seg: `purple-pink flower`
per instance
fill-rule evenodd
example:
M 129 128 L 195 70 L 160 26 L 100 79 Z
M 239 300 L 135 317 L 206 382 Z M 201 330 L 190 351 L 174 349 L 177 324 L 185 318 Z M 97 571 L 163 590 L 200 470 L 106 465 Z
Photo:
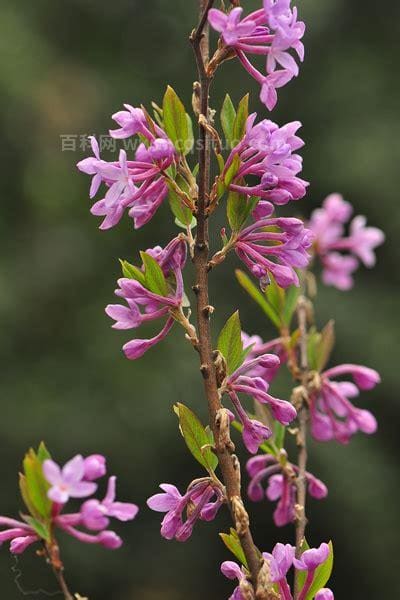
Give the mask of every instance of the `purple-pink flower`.
M 368 267 L 374 267 L 376 260 L 374 250 L 385 241 L 385 235 L 380 229 L 366 226 L 366 218 L 360 215 L 353 218 L 349 227 L 349 234 L 345 236 L 345 226 L 349 221 L 353 211 L 351 204 L 345 201 L 340 194 L 332 194 L 325 199 L 321 208 L 317 209 L 312 213 L 308 226 L 313 233 L 315 242 L 314 246 L 316 255 L 320 258 L 323 269 L 322 278 L 325 284 L 334 286 L 341 290 L 349 290 L 353 285 L 353 274 L 361 262 Z
M 113 119 L 120 125 L 119 129 L 110 131 L 111 136 L 118 139 L 126 138 L 139 134 L 147 140 L 147 147 L 143 142 L 139 145 L 136 151 L 134 160 L 128 160 L 126 151 L 121 148 L 118 161 L 108 162 L 101 159 L 98 142 L 92 135 L 90 139 L 94 156 L 85 159 L 76 164 L 79 170 L 93 177 L 90 191 L 90 199 L 96 195 L 102 183 L 106 186 L 107 190 L 103 198 L 95 203 L 91 210 L 92 214 L 104 217 L 100 229 L 108 229 L 116 225 L 120 220 L 125 211 L 129 209 L 129 216 L 133 219 L 135 228 L 140 228 L 150 220 L 167 195 L 168 190 L 163 173 L 174 161 L 176 157 L 175 147 L 160 127 L 153 123 L 151 129 L 142 110 L 125 104 L 127 111 L 121 111 L 113 115 Z
M 261 501 L 265 496 L 271 501 L 278 501 L 274 514 L 274 521 L 277 526 L 283 526 L 295 521 L 296 486 L 295 482 L 289 471 L 295 475 L 298 471 L 298 467 L 289 463 L 284 471 L 278 460 L 273 455 L 259 455 L 250 459 L 247 463 L 247 471 L 251 478 L 248 488 L 248 495 L 251 500 L 256 501 Z M 328 493 L 327 488 L 324 483 L 307 471 L 306 476 L 308 493 L 314 498 L 318 499 L 322 499 L 326 497 Z M 267 480 L 267 487 L 265 493 L 262 483 Z
M 260 281 L 262 288 L 266 287 L 270 281 L 269 274 L 272 274 L 279 286 L 285 288 L 291 285 L 299 286 L 299 280 L 295 268 L 306 268 L 310 260 L 308 251 L 312 244 L 313 237 L 311 232 L 305 228 L 301 220 L 294 218 L 277 217 L 279 218 L 262 218 L 240 232 L 235 243 L 235 250 L 237 254 L 253 275 L 257 277 Z
M 214 519 L 220 507 L 224 501 L 224 497 L 221 489 L 217 487 L 208 479 L 196 480 L 190 484 L 185 494 L 181 495 L 179 491 L 174 485 L 168 484 L 161 484 L 160 488 L 164 491 L 151 497 L 147 501 L 148 507 L 155 511 L 166 513 L 161 526 L 161 535 L 167 539 L 175 539 L 182 542 L 186 541 L 191 535 L 195 524 L 198 519 L 206 521 L 210 521 Z
M 293 595 L 287 579 L 289 571 L 293 566 L 300 570 L 305 570 L 307 573 L 305 582 L 299 593 L 299 600 L 305 600 L 313 582 L 316 568 L 327 560 L 330 553 L 330 549 L 328 544 L 324 543 L 317 549 L 310 549 L 303 552 L 299 559 L 295 559 L 295 548 L 289 544 L 277 543 L 271 553 L 263 552 L 262 556 L 269 565 L 271 578 L 271 582 L 275 584 L 280 593 L 281 600 L 293 600 Z M 245 600 L 240 589 L 240 583 L 249 576 L 247 569 L 232 561 L 225 561 L 221 566 L 221 572 L 229 579 L 234 580 L 238 580 L 239 584 L 235 589 L 229 600 Z M 315 600 L 334 600 L 333 593 L 327 588 L 323 588 L 315 596 Z
M 146 287 L 146 282 L 124 277 L 118 280 L 119 287 L 114 294 L 126 301 L 127 306 L 116 304 L 109 304 L 105 310 L 107 315 L 116 321 L 112 328 L 119 329 L 135 329 L 144 323 L 166 317 L 165 325 L 155 337 L 148 339 L 135 339 L 128 342 L 122 347 L 127 358 L 133 360 L 139 358 L 149 349 L 165 338 L 175 322 L 170 311 L 181 308 L 184 292 L 182 273 L 182 269 L 186 261 L 186 242 L 179 236 L 171 241 L 164 249 L 158 246 L 146 251 L 161 267 L 167 283 L 167 291 L 165 295 L 152 291 Z
M 248 117 L 244 136 L 231 151 L 224 168 L 225 175 L 235 159 L 239 161 L 239 167 L 229 187 L 233 191 L 262 199 L 255 211 L 255 218 L 260 219 L 271 214 L 270 204 L 283 205 L 291 201 L 300 199 L 305 196 L 308 183 L 298 176 L 302 169 L 302 157 L 295 152 L 305 145 L 303 140 L 296 134 L 301 125 L 298 121 L 292 122 L 280 127 L 272 121 L 265 119 L 254 125 L 257 116 L 255 112 Z M 250 185 L 245 184 L 246 176 L 257 180 Z
M 242 19 L 243 9 L 235 6 L 228 14 L 216 9 L 210 9 L 208 16 L 210 26 L 219 33 L 224 44 L 233 49 L 244 68 L 261 86 L 260 98 L 269 110 L 273 109 L 277 101 L 276 89 L 284 85 L 299 73 L 299 66 L 289 51 L 293 51 L 301 62 L 304 58 L 304 47 L 301 41 L 304 35 L 305 29 L 305 24 L 297 19 L 297 8 L 290 9 L 291 0 L 264 0 L 264 7 L 255 11 Z M 266 60 L 264 72 L 259 71 L 249 60 L 248 55 L 262 56 Z
M 359 430 L 368 434 L 374 433 L 377 428 L 377 423 L 375 418 L 369 411 L 356 408 L 349 399 L 359 396 L 359 390 L 370 390 L 380 382 L 380 376 L 375 370 L 362 366 L 350 364 L 344 364 L 321 372 L 319 388 L 310 396 L 310 407 L 311 429 L 313 437 L 319 441 L 329 441 L 334 439 L 343 444 L 348 443 L 351 437 Z M 351 377 L 354 381 L 335 381 L 334 378 L 343 376 Z
M 43 462 L 43 472 L 46 479 L 51 486 L 48 492 L 48 497 L 54 502 L 61 504 L 65 504 L 71 498 L 83 498 L 92 495 L 97 490 L 97 484 L 85 480 L 85 463 L 82 455 L 78 455 L 66 463 L 62 469 L 52 460 L 49 459 Z
M 128 521 L 135 518 L 139 510 L 137 506 L 131 503 L 117 502 L 115 498 L 116 479 L 113 475 L 109 480 L 106 495 L 102 501 L 92 498 L 85 501 L 81 506 L 78 512 L 70 513 L 64 512 L 65 506 L 70 498 L 86 498 L 94 493 L 98 485 L 91 480 L 103 477 L 106 472 L 106 458 L 98 453 L 84 458 L 80 455 L 75 456 L 61 468 L 51 459 L 45 460 L 42 465 L 43 476 L 50 486 L 47 492 L 48 498 L 52 501 L 48 521 L 43 523 L 43 527 L 47 527 L 51 536 L 56 528 L 61 529 L 82 542 L 92 544 L 99 544 L 110 549 L 119 548 L 122 544 L 122 539 L 113 531 L 107 529 L 111 518 L 115 518 L 121 521 Z M 0 528 L 4 528 L 0 533 L 0 544 L 10 540 L 10 551 L 14 554 L 20 554 L 33 543 L 38 542 L 42 539 L 35 527 L 27 518 L 26 522 L 0 516 Z M 78 528 L 82 527 L 99 532 L 94 535 Z

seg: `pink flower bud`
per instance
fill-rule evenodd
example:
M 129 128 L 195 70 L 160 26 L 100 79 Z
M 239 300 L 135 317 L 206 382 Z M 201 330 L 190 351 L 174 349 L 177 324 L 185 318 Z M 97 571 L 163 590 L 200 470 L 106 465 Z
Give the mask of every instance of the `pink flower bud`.
M 99 454 L 93 454 L 84 459 L 84 479 L 91 481 L 98 479 L 102 477 L 106 474 L 106 461 L 105 457 Z

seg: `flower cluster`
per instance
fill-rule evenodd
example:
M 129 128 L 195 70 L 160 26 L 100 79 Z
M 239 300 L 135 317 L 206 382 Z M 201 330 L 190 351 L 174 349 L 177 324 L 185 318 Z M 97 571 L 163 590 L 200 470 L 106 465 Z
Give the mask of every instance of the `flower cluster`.
M 118 280 L 118 288 L 114 294 L 126 301 L 127 306 L 116 304 L 108 305 L 105 310 L 107 315 L 115 320 L 114 329 L 134 329 L 146 322 L 156 320 L 167 316 L 164 327 L 156 336 L 150 339 L 135 339 L 130 341 L 123 346 L 123 350 L 127 358 L 132 360 L 140 357 L 150 348 L 159 342 L 168 334 L 174 323 L 174 312 L 178 311 L 182 305 L 184 291 L 182 273 L 186 260 L 186 242 L 179 236 L 173 239 L 163 250 L 159 245 L 142 253 L 143 265 L 141 270 L 130 265 L 125 268 L 131 278 L 125 277 Z
M 155 495 L 148 499 L 147 504 L 154 511 L 166 513 L 161 525 L 161 535 L 168 540 L 175 539 L 181 542 L 186 541 L 191 535 L 195 524 L 198 519 L 205 521 L 210 521 L 214 519 L 220 507 L 224 501 L 224 496 L 221 488 L 217 486 L 208 478 L 205 478 L 194 481 L 189 485 L 185 494 L 181 495 L 179 491 L 174 485 L 168 484 L 161 484 L 160 487 L 164 492 Z M 186 514 L 186 520 L 183 519 Z
M 256 501 L 261 501 L 265 496 L 271 501 L 278 501 L 276 509 L 274 513 L 274 521 L 277 527 L 283 526 L 295 521 L 296 516 L 295 512 L 296 496 L 296 476 L 298 473 L 298 466 L 286 462 L 283 466 L 276 457 L 271 455 L 259 455 L 250 459 L 247 463 L 247 471 L 251 479 L 248 488 L 248 495 L 251 500 Z M 318 499 L 322 499 L 326 497 L 328 493 L 327 488 L 324 483 L 315 477 L 310 473 L 306 471 L 306 476 L 308 493 L 314 498 Z M 265 480 L 269 481 L 265 493 L 261 483 Z
M 316 569 L 321 565 L 326 562 L 330 554 L 330 549 L 328 544 L 322 543 L 319 548 L 305 550 L 299 559 L 295 559 L 295 548 L 289 544 L 277 543 L 271 553 L 263 553 L 263 558 L 268 562 L 271 576 L 271 582 L 275 584 L 284 600 L 292 600 L 293 596 L 287 578 L 288 573 L 292 566 L 298 570 L 307 572 L 305 581 L 299 595 L 299 600 L 305 599 L 313 583 Z M 225 561 L 221 566 L 222 573 L 228 578 L 232 580 L 237 579 L 239 584 L 231 595 L 230 600 L 245 600 L 246 596 L 242 592 L 243 583 L 247 581 L 248 575 L 247 570 L 236 563 L 232 561 Z M 334 596 L 330 589 L 322 588 L 312 597 L 316 600 L 333 600 Z
M 271 273 L 279 286 L 285 288 L 293 284 L 299 287 L 299 278 L 294 268 L 304 268 L 308 265 L 310 258 L 308 251 L 312 244 L 312 237 L 309 230 L 305 229 L 302 221 L 295 218 L 277 217 L 279 218 L 263 218 L 253 223 L 241 231 L 235 244 L 235 250 L 238 256 L 248 268 L 252 274 L 260 280 L 261 289 L 265 289 L 270 282 L 269 272 Z M 273 209 L 271 204 L 271 214 Z
M 375 248 L 383 243 L 385 238 L 384 233 L 378 228 L 366 226 L 366 218 L 361 215 L 356 216 L 350 224 L 349 235 L 345 237 L 345 224 L 349 221 L 353 211 L 351 204 L 347 202 L 338 194 L 332 194 L 324 200 L 322 208 L 316 209 L 312 214 L 308 226 L 315 236 L 315 252 L 320 259 L 323 267 L 322 277 L 325 284 L 334 286 L 341 290 L 349 290 L 353 285 L 353 273 L 358 268 L 360 261 L 367 267 L 373 267 L 376 261 L 374 252 Z
M 301 41 L 305 31 L 304 22 L 298 21 L 296 8 L 291 9 L 291 0 L 264 0 L 262 8 L 251 13 L 242 19 L 243 8 L 235 7 L 228 14 L 216 9 L 209 10 L 208 20 L 210 24 L 220 35 L 224 45 L 234 50 L 242 65 L 261 87 L 260 98 L 269 110 L 273 109 L 277 102 L 277 88 L 282 87 L 299 73 L 299 67 L 289 50 L 294 50 L 300 60 L 304 60 L 304 47 Z M 266 57 L 265 74 L 259 71 L 248 59 L 248 54 Z
M 359 430 L 368 434 L 375 433 L 377 426 L 376 419 L 369 411 L 356 408 L 349 399 L 358 396 L 360 390 L 366 390 L 373 389 L 380 381 L 380 376 L 375 370 L 362 366 L 350 364 L 344 364 L 324 371 L 320 376 L 319 384 L 310 399 L 311 432 L 314 438 L 319 441 L 329 441 L 334 439 L 343 444 L 348 443 L 351 437 Z M 351 376 L 354 382 L 348 381 L 335 381 L 331 379 L 342 376 Z
M 268 374 L 279 367 L 280 361 L 278 356 L 274 354 L 262 354 L 255 357 L 248 356 L 242 365 L 226 378 L 221 385 L 221 392 L 227 393 L 231 400 L 234 409 L 243 427 L 242 431 L 243 441 L 249 452 L 255 454 L 261 444 L 271 436 L 272 432 L 267 426 L 256 420 L 250 418 L 239 400 L 238 394 L 242 393 L 251 397 L 259 403 L 268 405 L 274 418 L 282 424 L 287 425 L 295 419 L 297 414 L 296 410 L 290 402 L 276 398 L 269 393 L 269 387 Z M 267 372 L 267 380 L 263 375 Z
M 270 205 L 266 201 L 278 205 L 283 205 L 293 200 L 298 200 L 304 197 L 308 183 L 298 176 L 302 169 L 302 157 L 295 152 L 304 146 L 304 141 L 296 134 L 301 125 L 298 121 L 292 122 L 280 127 L 272 121 L 265 119 L 256 124 L 257 113 L 253 113 L 247 118 L 244 136 L 232 150 L 226 162 L 224 172 L 227 173 L 236 160 L 239 166 L 230 185 L 230 190 L 260 198 L 255 214 L 256 218 L 262 218 L 266 213 L 270 214 Z M 243 180 L 249 176 L 258 179 L 258 183 L 254 185 L 243 185 Z
M 140 228 L 150 220 L 167 195 L 168 190 L 163 173 L 174 161 L 176 157 L 175 147 L 163 130 L 146 115 L 142 109 L 125 104 L 126 110 L 117 112 L 112 117 L 121 128 L 110 131 L 110 135 L 118 140 L 136 135 L 147 141 L 140 143 L 135 153 L 134 160 L 128 160 L 126 151 L 121 148 L 118 161 L 108 162 L 101 159 L 97 140 L 91 135 L 91 144 L 94 156 L 80 161 L 77 166 L 80 171 L 92 176 L 92 183 L 90 189 L 90 197 L 94 198 L 103 182 L 108 189 L 104 197 L 93 205 L 91 211 L 95 215 L 104 217 L 100 229 L 108 229 L 119 223 L 125 210 L 129 209 L 129 216 L 133 219 L 135 228 Z
M 37 456 L 31 453 L 25 460 L 34 461 L 37 480 L 42 482 L 40 489 L 47 490 L 47 497 L 38 498 L 38 490 L 33 490 L 34 482 L 30 481 L 27 476 L 23 476 L 25 494 L 24 499 L 31 512 L 31 516 L 23 516 L 24 520 L 20 521 L 0 516 L 0 527 L 6 527 L 0 534 L 0 544 L 10 540 L 10 551 L 14 554 L 20 554 L 33 543 L 41 541 L 51 544 L 54 529 L 61 529 L 82 542 L 92 544 L 98 544 L 110 549 L 118 549 L 122 544 L 122 540 L 114 531 L 107 529 L 111 517 L 124 522 L 134 519 L 139 509 L 135 504 L 116 501 L 116 476 L 111 476 L 108 481 L 106 494 L 102 501 L 92 497 L 81 504 L 79 512 L 69 513 L 63 512 L 68 500 L 87 498 L 95 493 L 98 487 L 97 480 L 106 474 L 106 459 L 101 455 L 92 455 L 84 458 L 80 455 L 75 456 L 61 468 L 50 458 L 37 463 Z M 77 528 L 84 527 L 93 534 Z

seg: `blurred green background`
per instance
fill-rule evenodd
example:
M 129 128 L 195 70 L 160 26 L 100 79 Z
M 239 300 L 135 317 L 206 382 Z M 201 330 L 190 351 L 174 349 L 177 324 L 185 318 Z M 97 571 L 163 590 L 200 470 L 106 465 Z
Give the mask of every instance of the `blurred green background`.
M 120 349 L 130 334 L 112 331 L 103 307 L 111 301 L 119 271 L 118 256 L 133 260 L 141 249 L 168 241 L 174 229 L 166 204 L 148 226 L 135 233 L 127 219 L 117 228 L 102 234 L 89 211 L 88 178 L 76 171 L 75 164 L 88 150 L 61 151 L 61 135 L 103 134 L 111 125 L 110 115 L 126 101 L 135 105 L 161 99 L 167 82 L 189 103 L 195 67 L 187 37 L 196 20 L 196 0 L 59 0 L 1 0 L 0 28 L 1 212 L 0 305 L 2 328 L 1 359 L 1 514 L 14 514 L 19 507 L 17 473 L 24 451 L 44 438 L 56 458 L 62 462 L 76 453 L 102 452 L 108 456 L 110 471 L 119 475 L 119 498 L 137 502 L 142 508 L 136 522 L 117 528 L 127 542 L 118 553 L 61 539 L 70 587 L 93 600 L 192 600 L 228 598 L 233 586 L 219 574 L 220 561 L 230 558 L 216 535 L 229 524 L 222 512 L 213 524 L 200 524 L 187 544 L 163 541 L 159 535 L 159 516 L 146 508 L 145 499 L 156 491 L 159 482 L 174 482 L 181 487 L 200 474 L 178 433 L 172 403 L 181 400 L 205 415 L 196 355 L 191 355 L 177 328 L 165 342 L 134 364 L 124 359 Z M 348 447 L 312 445 L 310 468 L 330 486 L 328 501 L 312 503 L 309 541 L 315 545 L 332 537 L 337 555 L 332 586 L 340 600 L 400 597 L 398 574 L 393 565 L 398 558 L 399 437 L 398 364 L 398 236 L 400 215 L 398 205 L 400 87 L 396 64 L 400 31 L 400 3 L 380 5 L 373 0 L 297 0 L 297 4 L 308 27 L 305 40 L 307 53 L 300 77 L 283 89 L 273 118 L 280 123 L 298 119 L 304 123 L 304 177 L 312 182 L 308 198 L 295 206 L 306 214 L 330 192 L 340 191 L 370 223 L 385 230 L 388 242 L 378 252 L 378 267 L 370 273 L 361 268 L 351 294 L 321 287 L 317 305 L 320 325 L 335 317 L 338 341 L 334 361 L 364 363 L 379 370 L 384 380 L 376 392 L 364 394 L 359 402 L 376 413 L 381 427 L 376 437 L 357 436 Z M 268 337 L 273 333 L 263 316 L 239 288 L 232 275 L 235 260 L 223 265 L 212 278 L 216 331 L 238 305 L 246 331 Z M 29 550 L 16 562 L 3 547 L 0 556 L 0 597 L 12 600 L 22 597 L 15 580 L 27 591 L 56 589 L 44 563 Z M 258 99 L 258 91 L 238 64 L 229 63 L 220 70 L 213 90 L 212 105 L 219 108 L 226 89 L 237 102 L 250 87 L 252 108 L 267 116 Z M 257 543 L 267 551 L 278 540 L 292 540 L 292 529 L 276 530 L 271 524 L 271 504 L 251 505 Z M 245 2 L 252 9 L 261 2 Z

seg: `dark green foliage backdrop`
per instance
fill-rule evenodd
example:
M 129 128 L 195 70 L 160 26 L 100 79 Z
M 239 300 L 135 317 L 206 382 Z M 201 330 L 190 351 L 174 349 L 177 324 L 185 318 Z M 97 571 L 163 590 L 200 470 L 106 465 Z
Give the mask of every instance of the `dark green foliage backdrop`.
M 171 405 L 181 400 L 205 414 L 196 361 L 177 331 L 138 363 L 128 363 L 119 348 L 130 336 L 112 331 L 102 309 L 111 299 L 119 269 L 116 257 L 135 258 L 139 249 L 168 241 L 173 226 L 165 205 L 150 225 L 134 234 L 126 219 L 120 227 L 107 233 L 98 232 L 95 218 L 89 214 L 88 181 L 74 166 L 85 152 L 61 152 L 61 134 L 105 133 L 110 125 L 109 115 L 127 101 L 135 105 L 160 99 L 168 82 L 189 103 L 194 67 L 187 36 L 195 20 L 196 0 L 72 0 L 55 2 L 48 0 L 1 0 L 0 47 L 1 197 L 0 233 L 3 244 L 0 262 L 1 360 L 1 514 L 14 514 L 19 506 L 16 471 L 26 448 L 44 438 L 60 462 L 79 452 L 102 452 L 109 456 L 110 469 L 120 476 L 120 498 L 136 500 L 143 508 L 137 521 L 121 529 L 126 540 L 125 548 L 114 553 L 62 539 L 71 587 L 95 600 L 192 600 L 228 598 L 231 587 L 219 574 L 219 563 L 228 556 L 215 534 L 228 525 L 223 516 L 216 523 L 200 526 L 185 546 L 159 539 L 159 518 L 144 507 L 146 497 L 155 492 L 158 482 L 171 481 L 183 486 L 198 473 L 179 436 Z M 380 370 L 384 381 L 376 392 L 364 395 L 361 402 L 377 414 L 381 426 L 377 437 L 358 437 L 347 447 L 313 445 L 311 467 L 331 488 L 327 502 L 313 504 L 309 538 L 314 543 L 333 537 L 336 553 L 334 585 L 339 600 L 396 597 L 400 592 L 394 563 L 398 555 L 398 496 L 400 489 L 397 458 L 399 405 L 396 387 L 398 376 L 397 328 L 398 244 L 394 241 L 399 228 L 398 190 L 400 89 L 396 63 L 400 25 L 399 3 L 380 5 L 373 0 L 298 0 L 298 5 L 308 24 L 306 61 L 299 79 L 281 91 L 279 107 L 272 117 L 280 123 L 299 118 L 303 123 L 305 177 L 312 182 L 308 199 L 298 206 L 307 213 L 329 192 L 340 191 L 374 224 L 386 230 L 388 239 L 374 272 L 360 271 L 354 291 L 346 294 L 321 288 L 317 307 L 321 324 L 334 315 L 338 334 L 336 361 L 365 363 Z M 234 261 L 228 261 L 213 278 L 216 329 L 239 304 L 245 329 L 267 337 L 272 333 L 262 316 L 239 289 L 232 276 Z M 17 579 L 28 590 L 55 588 L 42 562 L 29 551 L 16 564 L 3 547 L 0 557 L 0 597 L 12 600 L 22 597 L 13 580 Z M 236 101 L 251 86 L 253 109 L 260 109 L 256 89 L 238 66 L 230 63 L 219 73 L 211 103 L 218 108 L 227 88 Z M 290 540 L 291 528 L 276 532 L 271 525 L 271 505 L 253 507 L 258 543 L 267 550 L 280 538 Z M 243 2 L 254 7 L 260 2 Z

